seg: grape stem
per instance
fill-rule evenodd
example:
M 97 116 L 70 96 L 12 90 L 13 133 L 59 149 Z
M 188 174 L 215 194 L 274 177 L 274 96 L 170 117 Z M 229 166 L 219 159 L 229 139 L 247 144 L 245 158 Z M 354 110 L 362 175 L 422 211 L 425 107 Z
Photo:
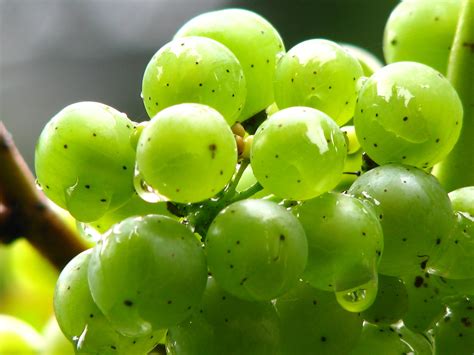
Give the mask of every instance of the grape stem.
M 241 192 L 234 195 L 230 202 L 233 203 L 242 200 L 246 199 L 252 196 L 263 189 L 263 186 L 259 183 L 258 182 L 256 183 L 245 190 Z
M 248 165 L 249 165 L 250 161 L 246 159 L 245 159 L 241 161 L 239 168 L 232 181 L 225 190 L 224 192 L 224 196 L 221 198 L 224 200 L 231 200 L 235 194 L 236 192 L 236 188 L 244 172 Z
M 263 188 L 258 182 L 247 189 L 239 193 L 235 192 L 241 178 L 245 170 L 251 162 L 247 159 L 243 159 L 240 163 L 239 168 L 235 174 L 233 179 L 218 198 L 213 200 L 209 200 L 203 203 L 194 204 L 186 206 L 187 208 L 188 214 L 186 218 L 193 227 L 195 232 L 201 235 L 203 241 L 204 241 L 210 225 L 219 212 L 230 204 L 250 197 Z
M 0 243 L 10 243 L 23 236 L 53 264 L 60 270 L 75 256 L 87 248 L 77 233 L 64 222 L 49 206 L 48 201 L 44 194 L 36 188 L 34 177 L 20 153 L 16 147 L 11 136 L 8 132 L 2 121 L 0 121 L 0 165 L 1 169 L 0 178 Z
M 465 186 L 470 186 L 474 185 L 474 150 L 473 146 L 474 128 L 474 0 L 463 0 L 461 6 L 460 14 L 454 40 L 450 54 L 448 65 L 448 78 L 456 89 L 463 104 L 463 124 L 460 136 L 454 148 L 447 158 L 435 167 L 433 172 L 448 191 L 450 191 Z

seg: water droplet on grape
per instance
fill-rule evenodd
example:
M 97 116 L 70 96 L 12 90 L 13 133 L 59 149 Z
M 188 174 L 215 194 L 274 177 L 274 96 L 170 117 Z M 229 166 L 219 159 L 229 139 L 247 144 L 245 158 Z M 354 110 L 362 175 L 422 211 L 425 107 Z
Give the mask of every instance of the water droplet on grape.
M 367 309 L 371 306 L 375 299 L 377 294 L 378 287 L 377 282 L 377 278 L 375 277 L 366 283 L 362 285 L 358 286 L 354 288 L 342 291 L 336 292 L 336 298 L 338 302 L 342 307 L 348 311 L 353 312 L 361 312 Z
M 147 184 L 142 175 L 140 171 L 136 167 L 135 169 L 134 182 L 134 186 L 136 191 L 141 198 L 147 202 L 152 203 L 156 203 L 162 201 L 169 201 L 169 199 L 161 194 L 151 186 Z

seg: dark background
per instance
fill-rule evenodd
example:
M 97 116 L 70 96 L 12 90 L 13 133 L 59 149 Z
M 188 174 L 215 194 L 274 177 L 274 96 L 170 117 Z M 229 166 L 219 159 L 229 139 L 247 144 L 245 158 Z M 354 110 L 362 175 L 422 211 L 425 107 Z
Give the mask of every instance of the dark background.
M 42 128 L 51 117 L 68 104 L 86 100 L 103 102 L 127 113 L 132 120 L 140 121 L 147 118 L 140 97 L 141 80 L 146 65 L 151 57 L 159 48 L 170 40 L 179 27 L 192 17 L 203 12 L 229 7 L 238 7 L 254 10 L 269 20 L 279 31 L 288 49 L 301 41 L 312 38 L 322 38 L 352 43 L 365 48 L 382 58 L 381 44 L 385 22 L 399 0 L 268 0 L 264 1 L 230 0 L 13 0 L 0 0 L 0 118 L 11 132 L 19 148 L 29 164 L 33 167 L 34 147 Z

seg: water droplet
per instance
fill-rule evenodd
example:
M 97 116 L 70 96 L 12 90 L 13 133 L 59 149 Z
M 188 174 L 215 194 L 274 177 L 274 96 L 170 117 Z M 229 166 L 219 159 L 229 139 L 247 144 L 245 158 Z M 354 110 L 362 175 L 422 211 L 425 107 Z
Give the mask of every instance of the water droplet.
M 377 277 L 375 277 L 368 282 L 364 284 L 347 290 L 336 292 L 336 298 L 338 302 L 342 307 L 348 311 L 353 312 L 361 312 L 367 309 L 371 306 L 374 301 L 376 297 L 378 288 L 377 281 Z
M 156 203 L 162 201 L 168 201 L 169 199 L 162 195 L 156 190 L 151 186 L 146 183 L 142 175 L 136 166 L 135 170 L 134 183 L 135 190 L 141 198 L 147 202 L 152 203 Z

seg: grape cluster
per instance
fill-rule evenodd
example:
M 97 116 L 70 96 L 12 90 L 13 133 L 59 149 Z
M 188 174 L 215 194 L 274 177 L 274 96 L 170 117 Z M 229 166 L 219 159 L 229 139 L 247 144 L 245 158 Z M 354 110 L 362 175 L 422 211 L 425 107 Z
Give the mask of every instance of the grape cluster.
M 474 293 L 474 186 L 447 193 L 430 169 L 448 155 L 459 137 L 463 121 L 463 106 L 455 89 L 443 75 L 460 1 L 405 1 L 396 8 L 387 25 L 384 46 L 388 65 L 384 66 L 363 50 L 321 39 L 306 40 L 286 52 L 281 37 L 271 24 L 255 13 L 235 8 L 207 13 L 190 20 L 151 58 L 143 76 L 142 99 L 151 120 L 140 125 L 109 106 L 92 102 L 75 103 L 59 112 L 42 131 L 36 150 L 37 183 L 51 200 L 71 213 L 86 236 L 97 235 L 95 247 L 75 257 L 59 276 L 54 301 L 56 316 L 63 333 L 72 341 L 78 353 L 99 354 L 145 354 L 161 343 L 173 354 L 466 354 L 474 352 L 471 297 Z M 429 35 L 430 51 L 418 54 L 420 38 L 410 32 L 439 23 L 444 36 Z M 255 134 L 250 128 L 258 122 Z

